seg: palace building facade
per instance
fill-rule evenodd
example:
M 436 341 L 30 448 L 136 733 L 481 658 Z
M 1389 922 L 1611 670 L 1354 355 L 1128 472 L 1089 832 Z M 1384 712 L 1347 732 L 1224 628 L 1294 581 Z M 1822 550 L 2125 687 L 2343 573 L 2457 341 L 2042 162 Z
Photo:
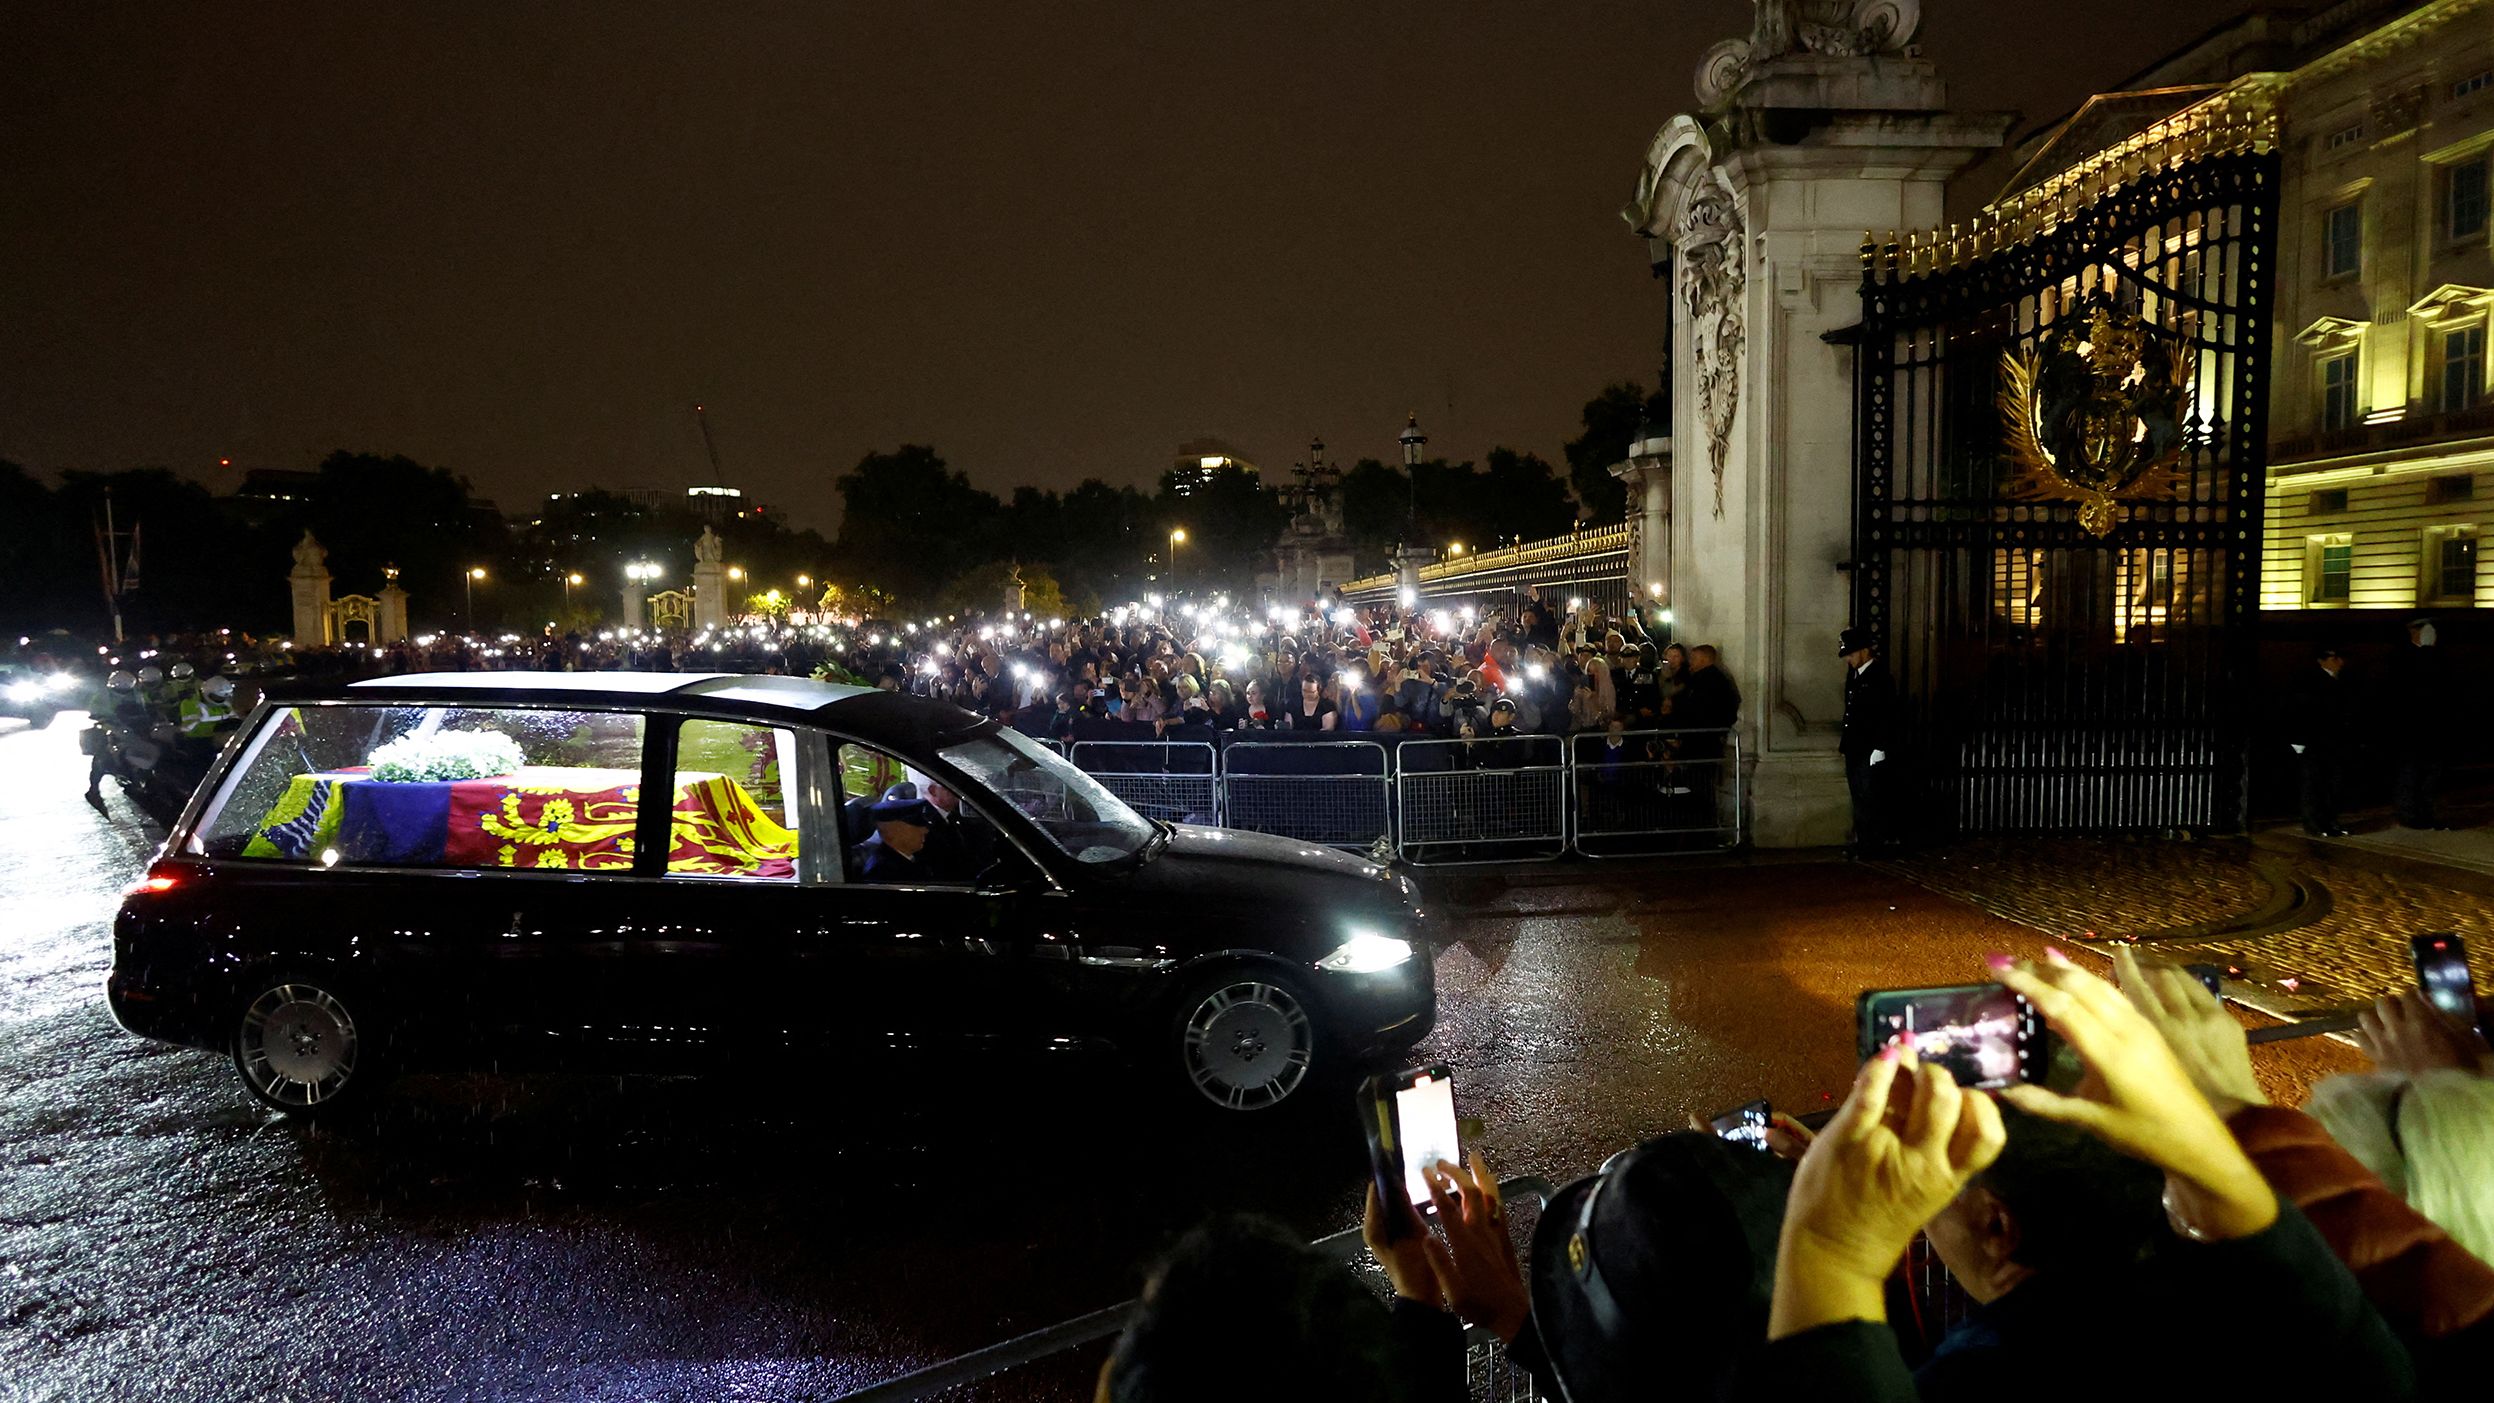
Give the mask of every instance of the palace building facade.
M 2028 141 L 2032 153 L 2005 195 L 2192 106 L 2253 100 L 2276 115 L 2282 184 L 2276 254 L 2260 607 L 2265 611 L 2494 609 L 2494 571 L 2480 545 L 2494 529 L 2494 362 L 2488 358 L 2488 312 L 2494 309 L 2494 220 L 2489 220 L 2489 171 L 2494 168 L 2494 0 L 2353 0 L 2329 6 L 2256 9 L 2228 22 Z

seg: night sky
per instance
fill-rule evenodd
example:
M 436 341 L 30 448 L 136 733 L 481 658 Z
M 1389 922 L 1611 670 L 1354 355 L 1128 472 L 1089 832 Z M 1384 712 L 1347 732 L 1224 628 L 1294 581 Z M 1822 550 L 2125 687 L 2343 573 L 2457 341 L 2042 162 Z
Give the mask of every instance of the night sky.
M 0 455 L 40 471 L 164 464 L 226 488 L 248 467 L 308 467 L 335 447 L 397 452 L 459 471 L 509 509 L 535 493 L 590 484 L 676 487 L 708 477 L 690 405 L 707 403 L 729 478 L 812 526 L 836 524 L 832 479 L 868 450 L 927 441 L 984 487 L 1151 481 L 1183 440 L 1211 434 L 1282 470 L 1321 432 L 1335 457 L 1389 457 L 1406 409 L 1457 459 L 1502 442 L 1556 459 L 1583 402 L 1607 380 L 1652 376 L 1664 297 L 1618 217 L 1654 130 L 1688 103 L 1698 53 L 1749 25 L 1744 0 L 1457 3 L 942 3 L 215 4 L 102 6 L 0 3 L 11 76 L 0 88 Z M 2013 108 L 2042 121 L 2233 12 L 2214 0 L 2092 0 L 2086 8 L 1928 0 L 1923 39 L 1961 108 Z

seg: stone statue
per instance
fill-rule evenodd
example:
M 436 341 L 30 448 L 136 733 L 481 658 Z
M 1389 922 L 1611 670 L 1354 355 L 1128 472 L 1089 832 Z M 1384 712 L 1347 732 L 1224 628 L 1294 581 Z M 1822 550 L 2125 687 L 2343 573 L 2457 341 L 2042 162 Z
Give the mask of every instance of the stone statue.
M 1854 57 L 1915 52 L 1911 42 L 1919 28 L 1920 0 L 1753 0 L 1754 14 L 1750 37 L 1720 41 L 1700 58 L 1696 87 L 1701 104 L 1712 111 L 1724 105 L 1758 66 L 1791 55 Z
M 306 528 L 301 539 L 292 549 L 292 557 L 299 573 L 308 573 L 325 571 L 326 549 L 317 542 L 310 529 Z
M 694 546 L 694 553 L 697 564 L 706 565 L 717 565 L 722 562 L 724 546 L 714 529 L 706 525 Z
M 1003 592 L 1003 607 L 1009 613 L 1018 613 L 1026 608 L 1027 586 L 1019 568 L 1018 559 L 1009 563 L 1009 571 Z

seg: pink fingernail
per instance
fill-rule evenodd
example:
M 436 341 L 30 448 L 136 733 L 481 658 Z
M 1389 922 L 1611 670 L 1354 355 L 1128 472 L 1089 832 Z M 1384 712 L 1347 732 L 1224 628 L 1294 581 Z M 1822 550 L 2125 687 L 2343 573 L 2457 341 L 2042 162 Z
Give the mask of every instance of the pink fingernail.
M 2048 958 L 2055 960 L 2065 960 L 2066 956 L 2056 947 L 2048 945 L 2044 949 Z
M 2012 967 L 2015 962 L 2013 957 L 2004 953 L 1994 953 L 1986 956 L 1986 962 L 1989 967 L 1995 970 L 2006 970 Z
M 1901 1054 L 1902 1048 L 1901 1043 L 1891 1041 L 1878 1052 L 1877 1056 L 1880 1061 L 1896 1061 Z

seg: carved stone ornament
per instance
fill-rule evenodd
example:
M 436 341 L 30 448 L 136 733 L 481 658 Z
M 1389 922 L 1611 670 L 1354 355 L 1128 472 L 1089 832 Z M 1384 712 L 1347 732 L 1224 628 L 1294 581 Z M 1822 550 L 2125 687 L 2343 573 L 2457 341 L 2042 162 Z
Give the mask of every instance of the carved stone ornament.
M 1690 343 L 1701 424 L 1705 434 L 1714 487 L 1714 513 L 1719 519 L 1725 512 L 1725 473 L 1732 428 L 1740 396 L 1740 363 L 1744 342 L 1742 299 L 1746 278 L 1742 219 L 1733 193 L 1718 169 L 1710 167 L 1695 187 L 1678 220 L 1675 233 L 1681 289 L 1690 316 Z
M 723 560 L 724 544 L 712 528 L 705 526 L 694 546 L 694 553 L 697 564 L 708 565 L 717 565 Z
M 1713 110 L 1728 100 L 1756 66 L 1792 54 L 1849 57 L 1907 53 L 1919 25 L 1921 0 L 1753 0 L 1753 30 L 1748 38 L 1725 40 L 1711 47 L 1701 58 L 1695 84 L 1701 105 Z
M 318 543 L 311 531 L 307 527 L 301 539 L 292 549 L 292 557 L 295 563 L 297 573 L 308 574 L 322 572 L 325 568 L 326 549 Z
M 1998 400 L 2013 477 L 2004 495 L 2021 499 L 2080 502 L 2080 524 L 2091 535 L 2104 536 L 2114 529 L 2118 500 L 2169 500 L 2183 483 L 2177 468 L 2185 446 L 2184 420 L 2193 360 L 2188 347 L 2146 325 L 2136 314 L 2099 303 L 2082 318 L 2072 318 L 2028 348 L 2005 351 Z

